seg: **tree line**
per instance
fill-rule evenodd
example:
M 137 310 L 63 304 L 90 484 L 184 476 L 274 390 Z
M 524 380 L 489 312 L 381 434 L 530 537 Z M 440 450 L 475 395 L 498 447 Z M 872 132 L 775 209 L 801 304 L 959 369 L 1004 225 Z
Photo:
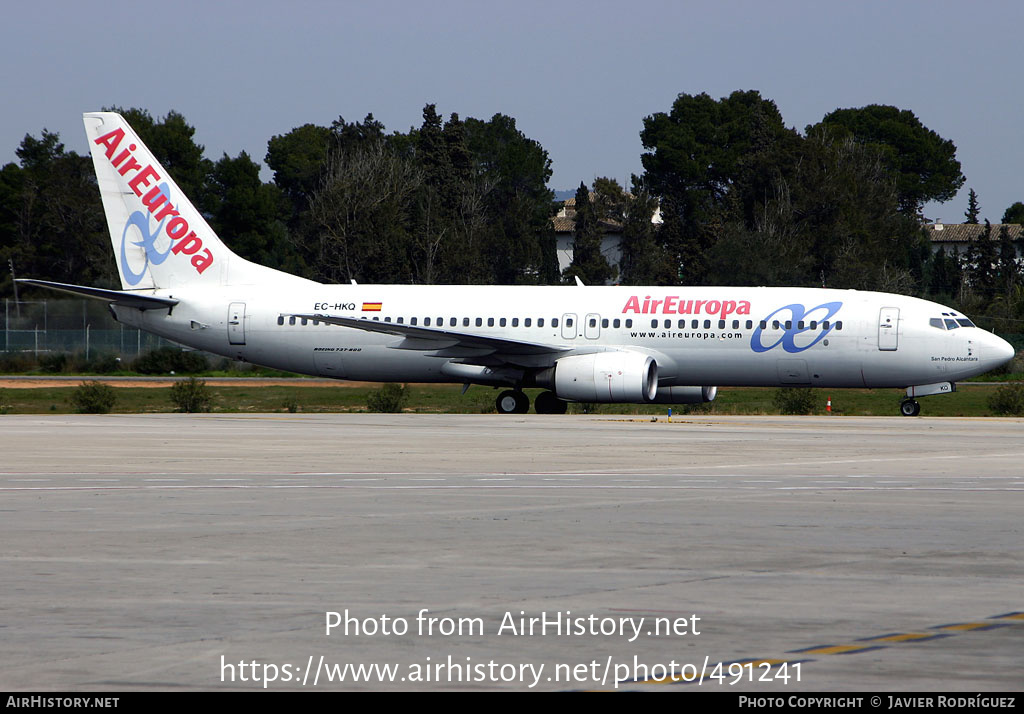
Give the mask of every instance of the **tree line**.
M 977 240 L 964 255 L 934 253 L 922 228 L 921 209 L 927 201 L 949 201 L 965 183 L 954 144 L 923 125 L 911 111 L 881 105 L 835 110 L 801 132 L 785 126 L 776 104 L 755 91 L 737 91 L 726 97 L 680 94 L 669 109 L 642 119 L 643 171 L 625 186 L 603 177 L 577 190 L 573 263 L 560 273 L 551 218 L 558 209 L 550 189 L 551 159 L 540 143 L 522 134 L 513 118 L 499 113 L 488 120 L 439 115 L 435 105 L 424 106 L 421 124 L 405 132 L 389 131 L 370 114 L 356 123 L 340 118 L 327 127 L 308 123 L 269 140 L 264 161 L 273 173 L 272 182 L 261 181 L 259 164 L 245 153 L 212 161 L 194 141 L 194 128 L 177 111 L 157 120 L 143 109 L 119 109 L 228 246 L 245 258 L 323 282 L 548 284 L 567 282 L 677 285 L 782 285 L 869 289 L 926 296 L 1005 321 L 1024 319 L 1024 290 L 1017 247 L 1007 233 Z M 38 138 L 28 134 L 16 151 L 18 160 L 0 168 L 0 258 L 19 275 L 118 288 L 119 284 L 89 156 L 66 150 L 59 136 L 44 129 Z M 611 266 L 601 251 L 601 235 L 611 226 L 622 235 L 620 265 Z M 1024 221 L 1024 204 L 1016 203 L 1004 214 L 1003 223 Z M 965 218 L 978 223 L 978 198 L 972 190 Z M 11 274 L 5 271 L 0 294 L 12 295 Z M 650 221 L 660 210 L 661 224 Z

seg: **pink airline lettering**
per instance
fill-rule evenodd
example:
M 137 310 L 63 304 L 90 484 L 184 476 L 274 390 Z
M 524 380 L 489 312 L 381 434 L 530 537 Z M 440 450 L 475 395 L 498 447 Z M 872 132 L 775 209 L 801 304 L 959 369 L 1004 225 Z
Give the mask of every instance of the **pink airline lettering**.
M 209 248 L 203 248 L 203 242 L 190 228 L 188 223 L 158 186 L 149 187 L 152 183 L 160 181 L 161 175 L 150 165 L 143 167 L 132 154 L 138 147 L 134 142 L 115 156 L 115 154 L 126 134 L 123 128 L 117 128 L 95 139 L 94 143 L 99 146 L 103 146 L 105 155 L 121 176 L 125 176 L 132 171 L 138 171 L 128 182 L 129 187 L 141 198 L 144 206 L 159 221 L 171 217 L 164 230 L 173 243 L 171 251 L 176 254 L 192 255 L 190 262 L 198 273 L 202 274 L 215 260 Z M 635 311 L 639 311 L 638 304 Z

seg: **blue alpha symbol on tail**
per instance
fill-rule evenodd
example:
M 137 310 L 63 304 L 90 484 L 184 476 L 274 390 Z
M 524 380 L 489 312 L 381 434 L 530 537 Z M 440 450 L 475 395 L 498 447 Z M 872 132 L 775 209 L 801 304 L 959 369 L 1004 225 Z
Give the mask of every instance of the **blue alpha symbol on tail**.
M 761 322 L 767 325 L 766 331 L 759 326 L 753 332 L 750 343 L 751 349 L 756 352 L 763 353 L 781 345 L 784 351 L 791 353 L 797 353 L 807 350 L 822 340 L 836 327 L 831 321 L 826 330 L 820 324 L 830 320 L 842 306 L 842 302 L 837 301 L 825 303 L 806 310 L 802 304 L 792 304 L 781 307 L 764 318 Z M 789 328 L 783 329 L 777 339 L 766 346 L 763 341 L 763 332 L 769 331 L 769 339 L 779 331 L 771 329 L 771 320 L 781 313 L 788 313 L 785 319 L 778 320 L 783 325 L 789 320 Z M 804 345 L 804 340 L 797 340 L 798 336 L 806 332 L 811 332 L 816 336 Z M 816 323 L 813 331 L 810 326 L 812 319 Z
M 130 285 L 136 285 L 142 280 L 150 264 L 161 265 L 171 252 L 170 240 L 165 251 L 157 250 L 156 243 L 167 220 L 166 216 L 154 230 L 150 231 L 150 213 L 140 210 L 132 213 L 127 220 L 123 232 L 120 253 L 122 274 L 126 282 Z M 137 229 L 141 239 L 131 243 L 144 249 L 145 261 L 140 271 L 136 273 L 131 267 L 128 260 L 126 248 L 129 230 L 133 226 Z M 158 186 L 168 205 L 170 202 L 170 196 L 167 183 L 162 183 Z

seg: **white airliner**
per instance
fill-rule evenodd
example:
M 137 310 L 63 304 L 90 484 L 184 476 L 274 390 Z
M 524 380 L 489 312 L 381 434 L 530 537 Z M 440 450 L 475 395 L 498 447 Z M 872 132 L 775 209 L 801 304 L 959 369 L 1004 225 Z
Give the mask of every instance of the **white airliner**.
M 718 385 L 757 386 L 907 388 L 900 412 L 911 417 L 921 410 L 916 397 L 955 391 L 955 382 L 991 370 L 1013 358 L 1012 346 L 949 308 L 917 298 L 874 292 L 804 288 L 662 287 L 326 285 L 245 261 L 227 248 L 121 116 L 114 113 L 86 113 L 84 120 L 123 290 L 109 290 L 37 280 L 20 281 L 108 301 L 116 320 L 200 350 L 288 371 L 342 379 L 388 382 L 443 382 L 508 387 L 496 399 L 499 413 L 526 413 L 530 404 L 523 387 L 545 387 L 534 403 L 538 413 L 564 413 L 567 402 L 688 404 L 714 400 Z

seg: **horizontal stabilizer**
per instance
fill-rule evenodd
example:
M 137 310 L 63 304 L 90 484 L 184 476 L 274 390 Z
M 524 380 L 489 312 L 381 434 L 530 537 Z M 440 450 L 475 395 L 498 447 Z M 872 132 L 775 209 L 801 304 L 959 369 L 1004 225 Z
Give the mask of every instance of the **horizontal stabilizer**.
M 169 309 L 180 303 L 178 299 L 161 297 L 127 291 L 120 291 L 31 279 L 16 279 L 18 283 L 51 289 L 72 294 L 80 295 L 142 310 L 153 309 Z

